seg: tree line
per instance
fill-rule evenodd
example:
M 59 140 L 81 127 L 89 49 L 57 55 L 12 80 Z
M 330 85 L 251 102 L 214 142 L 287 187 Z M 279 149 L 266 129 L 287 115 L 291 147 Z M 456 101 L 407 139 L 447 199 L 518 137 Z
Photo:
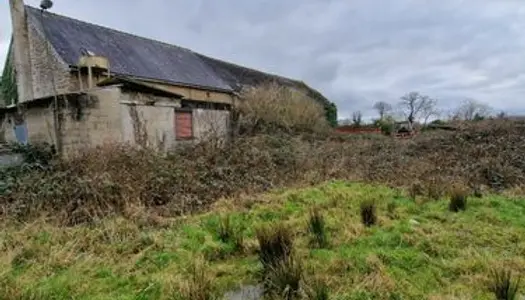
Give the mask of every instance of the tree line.
M 415 91 L 403 95 L 398 102 L 394 104 L 384 101 L 379 101 L 374 104 L 373 109 L 378 113 L 378 118 L 374 120 L 371 125 L 375 125 L 379 126 L 385 123 L 393 123 L 396 121 L 405 121 L 412 127 L 417 124 L 424 126 L 428 125 L 429 121 L 436 123 L 451 121 L 471 121 L 482 120 L 491 117 L 496 117 L 501 118 L 505 117 L 505 112 L 496 113 L 489 105 L 471 98 L 464 99 L 459 106 L 448 112 L 438 108 L 438 100 L 427 95 Z M 340 123 L 343 125 L 364 126 L 363 116 L 361 111 L 357 111 L 352 114 L 351 119 L 344 120 Z

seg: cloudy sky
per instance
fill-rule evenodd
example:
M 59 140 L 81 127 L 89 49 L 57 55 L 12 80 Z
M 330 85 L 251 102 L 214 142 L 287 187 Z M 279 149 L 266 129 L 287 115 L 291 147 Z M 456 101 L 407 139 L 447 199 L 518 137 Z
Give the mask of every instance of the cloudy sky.
M 440 107 L 445 110 L 453 108 L 464 98 L 473 98 L 510 113 L 525 113 L 525 0 L 249 0 L 74 0 L 54 0 L 52 11 L 79 19 L 179 45 L 209 55 L 266 71 L 303 80 L 324 94 L 338 105 L 340 117 L 346 118 L 359 109 L 366 116 L 373 116 L 373 102 L 386 101 L 397 105 L 400 96 L 411 91 L 418 91 L 438 99 Z M 0 5 L 0 69 L 5 59 L 10 33 L 10 22 L 7 1 Z M 38 6 L 40 0 L 25 0 L 26 4 Z

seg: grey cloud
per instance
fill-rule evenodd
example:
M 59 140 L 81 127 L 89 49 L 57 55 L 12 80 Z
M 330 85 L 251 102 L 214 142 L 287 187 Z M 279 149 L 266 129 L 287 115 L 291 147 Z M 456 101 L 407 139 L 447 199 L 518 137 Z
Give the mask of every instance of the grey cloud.
M 304 80 L 337 103 L 341 117 L 350 117 L 353 111 L 360 110 L 367 116 L 373 116 L 372 104 L 380 100 L 398 103 L 399 97 L 409 91 L 416 90 L 439 99 L 440 107 L 445 110 L 456 105 L 461 99 L 469 97 L 483 101 L 498 109 L 504 109 L 514 113 L 525 113 L 525 102 L 520 101 L 525 91 L 525 37 L 525 7 L 522 0 L 351 0 L 256 0 L 250 1 L 234 0 L 214 1 L 152 0 L 110 1 L 76 0 L 73 5 L 68 1 L 55 0 L 53 11 L 95 23 L 180 45 L 213 56 L 267 71 Z M 2 31 L 0 35 L 0 61 L 4 61 L 9 35 Z M 0 8 L 0 26 L 9 28 L 7 4 Z M 39 0 L 26 0 L 27 4 L 38 5 Z M 103 3 L 103 11 L 95 5 Z

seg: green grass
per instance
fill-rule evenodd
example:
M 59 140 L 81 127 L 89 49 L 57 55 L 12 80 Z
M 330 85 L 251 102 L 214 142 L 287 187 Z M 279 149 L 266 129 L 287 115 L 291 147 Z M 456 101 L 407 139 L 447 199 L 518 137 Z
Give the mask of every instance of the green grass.
M 296 237 L 295 245 L 296 255 L 302 262 L 306 278 L 327 285 L 331 299 L 494 299 L 488 288 L 492 270 L 504 268 L 523 275 L 525 268 L 525 200 L 488 195 L 483 198 L 470 197 L 466 211 L 449 212 L 449 198 L 416 202 L 389 188 L 355 183 L 333 182 L 313 188 L 284 190 L 243 200 L 220 202 L 210 213 L 171 220 L 162 227 L 120 218 L 108 219 L 100 223 L 73 227 L 57 227 L 41 221 L 25 225 L 3 224 L 0 235 L 0 299 L 176 299 L 174 295 L 190 280 L 187 270 L 198 256 L 206 259 L 208 271 L 214 290 L 223 293 L 242 284 L 257 284 L 261 268 L 257 254 L 256 228 L 276 222 L 283 222 L 292 229 Z M 330 247 L 323 249 L 311 245 L 311 237 L 307 224 L 313 206 L 322 212 L 327 233 L 330 237 Z M 377 203 L 378 224 L 366 229 L 361 222 L 360 205 L 365 200 Z M 238 251 L 234 239 L 221 237 L 219 227 L 227 215 L 231 226 L 243 234 L 244 251 Z M 389 217 L 388 205 L 395 208 L 395 218 Z

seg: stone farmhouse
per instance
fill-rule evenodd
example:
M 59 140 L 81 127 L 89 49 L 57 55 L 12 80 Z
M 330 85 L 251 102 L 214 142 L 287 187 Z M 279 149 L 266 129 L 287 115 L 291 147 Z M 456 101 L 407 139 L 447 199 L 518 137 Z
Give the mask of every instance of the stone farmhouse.
M 67 153 L 108 143 L 127 143 L 155 147 L 162 150 L 168 150 L 180 142 L 203 140 L 210 133 L 227 135 L 230 124 L 230 109 L 240 100 L 239 91 L 244 87 L 273 82 L 293 88 L 328 107 L 333 106 L 325 97 L 302 82 L 262 72 L 205 56 L 187 49 L 81 21 L 25 5 L 22 0 L 9 0 L 13 27 L 12 40 L 2 76 L 0 117 L 3 140 L 9 142 L 34 143 L 47 142 L 55 145 L 60 152 Z

